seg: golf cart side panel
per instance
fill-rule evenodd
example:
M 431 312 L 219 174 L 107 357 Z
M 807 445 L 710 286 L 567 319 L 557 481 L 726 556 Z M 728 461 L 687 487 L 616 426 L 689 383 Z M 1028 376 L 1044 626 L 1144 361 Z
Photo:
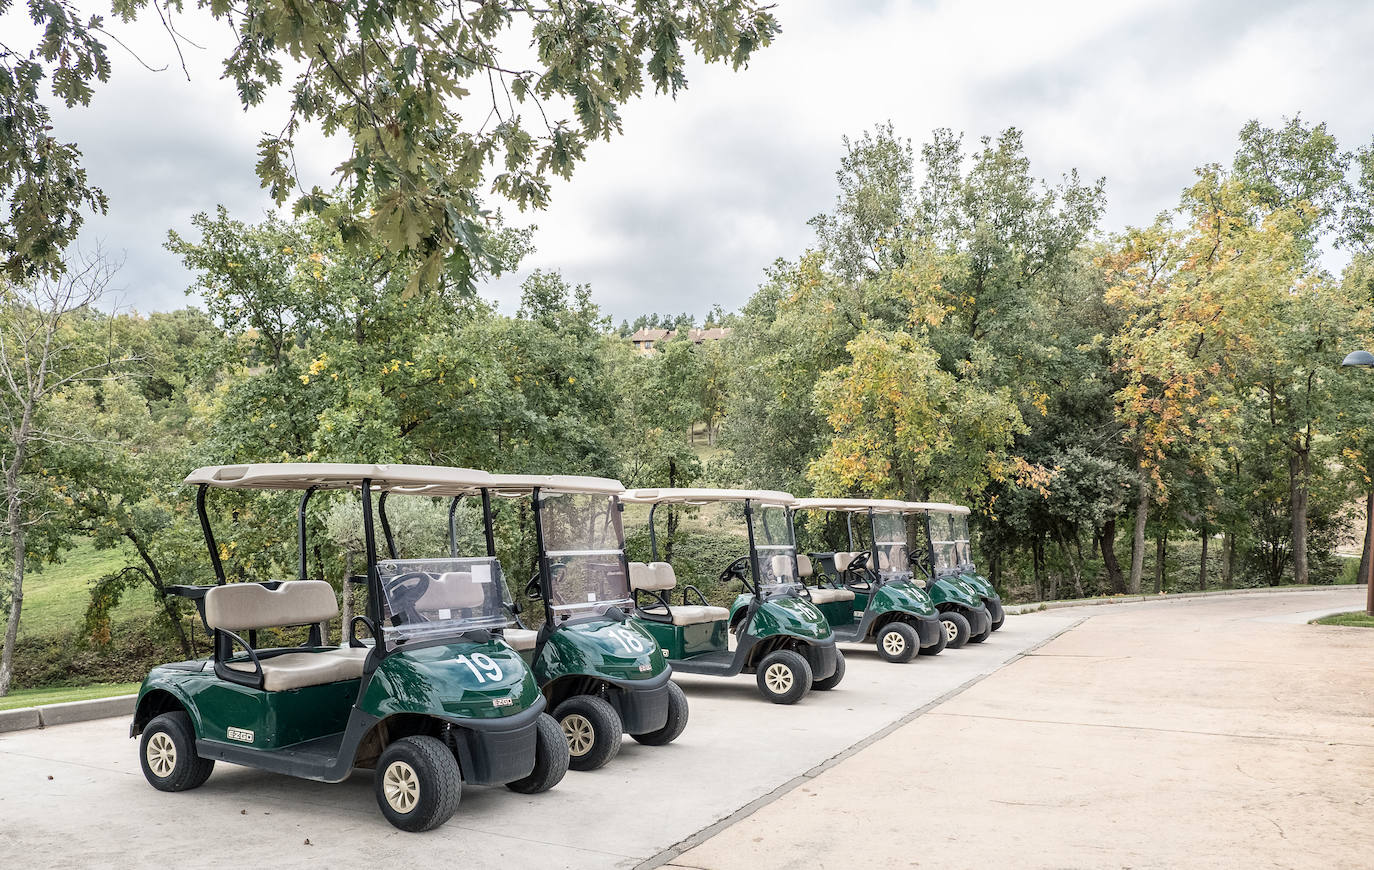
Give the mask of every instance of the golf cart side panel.
M 921 616 L 935 616 L 937 612 L 929 596 L 922 589 L 907 581 L 896 581 L 885 584 L 879 588 L 869 609 L 876 613 L 882 613 L 892 611 L 900 611 Z
M 604 677 L 619 681 L 635 681 L 648 680 L 663 672 L 666 666 L 656 636 L 643 630 L 637 620 L 626 621 L 597 620 L 564 624 L 550 634 L 534 664 L 536 677 L 540 685 L 545 686 L 563 677 L 578 676 Z
M 517 653 L 497 639 L 485 642 L 445 644 L 394 653 L 385 657 L 374 673 L 359 705 L 361 710 L 380 719 L 390 715 L 409 713 L 467 720 L 492 720 L 504 718 L 543 704 L 534 676 Z M 493 664 L 491 669 L 471 662 L 476 655 L 486 656 Z
M 831 626 L 817 607 L 804 599 L 788 596 L 760 602 L 753 618 L 749 632 L 761 640 L 776 635 L 788 635 L 812 642 L 832 640 Z
M 818 609 L 832 627 L 843 627 L 852 625 L 863 615 L 863 605 L 856 599 L 852 601 L 840 601 L 821 603 L 812 602 L 812 605 Z
M 663 655 L 672 660 L 679 660 L 702 654 L 719 652 L 728 648 L 727 622 L 719 621 L 683 626 L 677 626 L 667 623 L 638 619 L 637 623 L 653 637 Z
M 275 750 L 343 731 L 347 723 L 348 713 L 357 697 L 360 683 L 357 679 L 295 689 L 269 692 L 220 680 L 212 679 L 198 687 L 193 700 L 201 718 L 200 738 L 210 740 L 227 741 L 264 750 Z

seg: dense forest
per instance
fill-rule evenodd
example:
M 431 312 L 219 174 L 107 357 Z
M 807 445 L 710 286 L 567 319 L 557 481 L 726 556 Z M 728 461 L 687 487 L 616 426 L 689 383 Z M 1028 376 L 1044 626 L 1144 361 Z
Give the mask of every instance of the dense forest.
M 130 590 L 151 590 L 159 615 L 138 640 L 156 655 L 192 650 L 190 613 L 164 586 L 207 582 L 209 563 L 183 476 L 197 465 L 291 460 L 435 463 L 505 471 L 613 475 L 629 486 L 689 484 L 781 488 L 799 495 L 867 495 L 961 502 L 973 507 L 978 564 L 1015 600 L 1173 589 L 1336 581 L 1344 573 L 1335 551 L 1358 546 L 1370 489 L 1374 373 L 1339 367 L 1346 352 L 1369 344 L 1374 283 L 1374 145 L 1346 152 L 1324 127 L 1295 118 L 1275 127 L 1247 123 L 1229 161 L 1200 166 L 1173 210 L 1119 233 L 1101 225 L 1107 186 L 1070 171 L 1048 184 L 1031 167 L 1017 129 L 971 143 L 943 129 L 918 148 L 884 125 L 846 143 L 833 210 L 813 218 L 814 244 L 774 264 L 739 312 L 649 314 L 617 324 L 594 303 L 594 289 L 552 270 L 530 273 L 513 316 L 482 296 L 482 278 L 515 270 L 531 249 L 530 230 L 490 223 L 473 275 L 416 277 L 415 257 L 343 231 L 326 216 L 348 208 L 345 191 L 313 214 L 248 222 L 219 209 L 166 241 L 197 278 L 187 309 L 149 314 L 98 312 L 113 266 L 100 256 L 69 260 L 65 273 L 6 280 L 0 330 L 9 522 L 9 558 L 41 570 L 81 544 L 118 555 L 92 586 L 70 642 L 97 647 L 132 643 L 111 633 L 111 614 Z M 238 577 L 292 576 L 295 561 L 294 500 L 226 495 L 216 501 L 222 552 Z M 357 552 L 357 528 L 341 497 L 312 500 L 310 572 L 337 584 Z M 507 572 L 522 579 L 531 561 L 527 512 L 511 505 L 498 518 Z M 699 522 L 674 529 L 687 559 L 735 556 Z M 641 326 L 678 330 L 645 354 L 625 338 Z M 436 518 L 419 509 L 396 523 L 419 546 Z M 693 343 L 684 326 L 730 326 L 725 338 Z M 20 663 L 21 683 L 50 679 L 52 670 Z

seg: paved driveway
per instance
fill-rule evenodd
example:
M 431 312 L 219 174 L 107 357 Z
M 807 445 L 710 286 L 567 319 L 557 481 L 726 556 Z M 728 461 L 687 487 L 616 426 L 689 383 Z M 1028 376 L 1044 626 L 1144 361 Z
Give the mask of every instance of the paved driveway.
M 1374 861 L 1374 630 L 1303 625 L 1317 613 L 1361 608 L 1364 589 L 1216 597 L 1054 611 L 1062 617 L 1087 618 L 1073 629 L 673 858 L 673 866 L 694 868 L 873 867 L 1365 867 Z M 968 747 L 957 761 L 941 757 L 941 747 Z
M 764 703 L 749 676 L 726 680 L 680 676 L 691 705 L 691 723 L 678 743 L 653 749 L 628 741 L 613 764 L 594 773 L 572 773 L 551 793 L 529 797 L 490 787 L 466 790 L 456 817 L 435 832 L 417 836 L 396 831 L 381 818 L 372 794 L 372 774 L 361 771 L 339 786 L 313 783 L 221 764 L 204 787 L 180 794 L 162 794 L 144 783 L 126 720 L 104 720 L 0 736 L 0 865 L 21 854 L 24 866 L 304 866 L 607 867 L 634 866 L 791 784 L 808 771 L 946 695 L 990 673 L 1072 624 L 1079 616 L 1055 612 L 1008 618 L 1007 626 L 984 644 L 901 665 L 884 664 L 870 648 L 845 647 L 850 667 L 845 682 L 831 693 L 814 693 L 793 708 Z

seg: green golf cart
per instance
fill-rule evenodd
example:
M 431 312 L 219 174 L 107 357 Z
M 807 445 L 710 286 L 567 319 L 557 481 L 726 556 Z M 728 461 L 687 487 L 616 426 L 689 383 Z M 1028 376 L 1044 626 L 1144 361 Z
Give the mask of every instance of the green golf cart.
M 690 488 L 663 488 L 629 490 L 620 497 L 623 503 L 648 504 L 652 562 L 629 564 L 629 578 L 636 602 L 635 616 L 656 640 L 676 672 L 726 677 L 753 672 L 762 696 L 775 703 L 792 705 L 812 689 L 828 690 L 839 684 L 845 673 L 844 657 L 836 647 L 834 635 L 822 612 L 811 602 L 799 577 L 794 535 L 789 507 L 795 500 L 790 494 L 775 491 Z M 739 581 L 744 588 L 729 609 L 709 605 L 701 591 L 694 585 L 683 586 L 680 604 L 670 601 L 678 583 L 673 565 L 659 560 L 654 515 L 661 504 L 699 506 L 720 501 L 742 504 L 749 551 L 726 566 L 718 576 L 723 585 Z M 730 651 L 727 632 L 736 635 L 736 648 Z
M 930 539 L 935 547 L 952 547 L 953 555 L 949 558 L 957 567 L 957 577 L 975 591 L 988 609 L 991 619 L 991 631 L 998 631 L 1005 622 L 1005 611 L 999 595 L 990 580 L 978 573 L 972 560 L 968 524 L 969 508 L 960 506 L 938 503 L 916 503 L 926 511 Z
M 931 655 L 940 652 L 948 641 L 935 606 L 924 590 L 914 583 L 907 545 L 907 525 L 903 502 L 893 500 L 841 498 L 808 498 L 798 500 L 791 510 L 844 515 L 849 547 L 847 551 L 813 552 L 796 556 L 802 581 L 814 576 L 817 584 L 807 590 L 813 603 L 824 613 L 839 643 L 874 643 L 881 658 L 891 662 L 908 662 L 921 651 Z M 857 551 L 854 520 L 857 516 L 868 529 L 869 548 Z
M 313 463 L 270 463 L 199 468 L 184 480 L 197 488 L 197 507 L 216 585 L 170 587 L 169 592 L 192 600 L 213 640 L 212 658 L 154 667 L 139 692 L 130 737 L 141 735 L 140 760 L 147 781 L 161 791 L 181 791 L 202 785 L 218 760 L 324 782 L 340 782 L 356 767 L 376 770 L 374 793 L 383 816 L 401 830 L 424 831 L 444 823 L 455 811 L 464 785 L 502 784 L 524 794 L 546 791 L 562 779 L 570 761 L 567 745 L 525 661 L 499 637 L 506 620 L 500 564 L 493 557 L 397 559 L 387 526 L 391 558 L 378 558 L 374 516 L 389 495 L 448 497 L 478 491 L 490 478 L 481 471 L 423 466 Z M 299 579 L 228 583 L 205 503 L 214 489 L 303 492 L 298 509 Z M 306 505 L 315 493 L 331 489 L 359 493 L 367 574 L 346 579 L 366 588 L 365 611 L 342 628 L 347 643 L 337 647 L 327 644 L 327 623 L 340 615 L 334 591 L 326 581 L 307 579 Z M 270 645 L 283 629 L 308 627 L 308 638 L 299 646 Z
M 969 643 L 982 643 L 991 633 L 991 615 L 979 592 L 960 578 L 961 570 L 955 541 L 929 523 L 928 503 L 905 502 L 905 510 L 922 518 L 911 549 L 911 561 L 925 576 L 927 592 L 939 611 L 949 648 L 958 649 Z
M 619 753 L 624 732 L 644 745 L 664 745 L 679 737 L 688 722 L 688 704 L 654 638 L 633 617 L 634 600 L 629 585 L 618 494 L 624 489 L 619 481 L 597 477 L 496 474 L 483 494 L 488 551 L 494 553 L 490 495 L 531 500 L 538 555 L 537 569 L 524 588 L 523 599 L 543 603 L 537 630 L 524 621 L 519 599 L 511 603 L 515 626 L 504 629 L 505 640 L 531 664 L 535 677 L 567 741 L 573 769 L 587 771 L 602 767 Z

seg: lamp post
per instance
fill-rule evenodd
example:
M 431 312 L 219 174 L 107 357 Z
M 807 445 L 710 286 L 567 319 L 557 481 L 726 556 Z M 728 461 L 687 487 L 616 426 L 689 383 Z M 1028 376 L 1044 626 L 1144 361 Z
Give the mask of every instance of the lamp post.
M 1367 593 L 1366 612 L 1374 617 L 1374 546 L 1365 556 L 1366 569 L 1364 580 L 1367 585 Z M 1363 350 L 1357 350 L 1348 354 L 1343 361 L 1342 367 L 1362 367 L 1369 368 L 1374 367 L 1374 354 Z M 1367 509 L 1371 501 L 1367 500 L 1366 542 L 1374 542 L 1374 510 Z

